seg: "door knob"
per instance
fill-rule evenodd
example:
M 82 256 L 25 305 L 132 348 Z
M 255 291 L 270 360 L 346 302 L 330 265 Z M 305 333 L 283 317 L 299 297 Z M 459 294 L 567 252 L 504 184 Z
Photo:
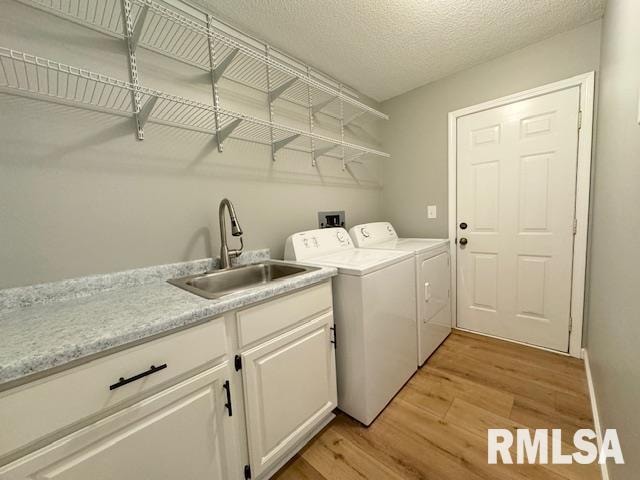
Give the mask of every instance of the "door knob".
M 468 243 L 468 239 L 464 237 L 462 237 L 461 239 L 460 237 L 459 244 L 464 246 L 465 245 Z

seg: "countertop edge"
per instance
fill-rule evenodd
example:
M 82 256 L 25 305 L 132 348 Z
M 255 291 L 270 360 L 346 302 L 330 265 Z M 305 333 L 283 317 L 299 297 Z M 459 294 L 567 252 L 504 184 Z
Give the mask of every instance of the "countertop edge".
M 208 318 L 215 317 L 319 283 L 331 278 L 337 274 L 337 269 L 330 267 L 323 267 L 316 270 L 286 280 L 214 300 L 209 300 L 200 306 L 158 322 L 151 327 L 141 329 L 140 334 L 136 332 L 110 338 L 99 337 L 96 341 L 80 346 L 76 345 L 73 350 L 63 355 L 58 352 L 52 354 L 49 360 L 38 354 L 30 361 L 23 361 L 9 367 L 0 367 L 0 392 L 5 391 L 44 378 L 89 362 L 175 332 L 179 330 L 204 323 Z M 45 368 L 38 367 L 44 364 L 49 365 Z M 105 347 L 105 342 L 110 345 Z

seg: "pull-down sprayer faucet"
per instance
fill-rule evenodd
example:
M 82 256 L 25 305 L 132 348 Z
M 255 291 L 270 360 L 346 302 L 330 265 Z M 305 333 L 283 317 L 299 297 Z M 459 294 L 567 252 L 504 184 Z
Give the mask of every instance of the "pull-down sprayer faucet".
M 238 221 L 233 204 L 226 198 L 220 202 L 219 209 L 219 218 L 221 242 L 220 259 L 222 269 L 230 268 L 231 264 L 231 258 L 234 258 L 240 255 L 243 249 L 243 240 L 242 238 L 243 232 Z M 232 235 L 235 237 L 240 237 L 240 249 L 229 250 L 227 242 L 226 225 L 224 214 L 225 206 L 229 213 L 232 229 Z

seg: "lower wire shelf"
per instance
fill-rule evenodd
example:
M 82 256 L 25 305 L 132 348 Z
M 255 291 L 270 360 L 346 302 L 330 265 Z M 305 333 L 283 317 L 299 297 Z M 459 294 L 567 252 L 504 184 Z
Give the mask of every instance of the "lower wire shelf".
M 0 46 L 0 91 L 5 93 L 52 101 L 58 103 L 136 118 L 143 124 L 148 121 L 161 124 L 194 130 L 214 135 L 220 143 L 229 138 L 271 145 L 273 154 L 282 148 L 308 152 L 315 158 L 325 156 L 341 159 L 345 161 L 369 154 L 382 157 L 391 157 L 386 153 L 363 146 L 354 144 L 235 112 L 145 87 L 137 87 L 130 83 L 104 75 Z M 141 108 L 137 112 L 133 95 L 139 95 Z

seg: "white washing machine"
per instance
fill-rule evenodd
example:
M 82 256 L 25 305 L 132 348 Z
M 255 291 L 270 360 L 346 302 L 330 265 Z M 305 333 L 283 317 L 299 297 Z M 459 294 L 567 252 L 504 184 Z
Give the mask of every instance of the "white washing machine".
M 414 268 L 413 254 L 409 252 L 384 250 L 356 249 L 345 228 L 330 228 L 297 233 L 287 238 L 284 259 L 325 266 L 332 266 L 338 268 L 338 275 L 333 278 L 334 321 L 336 328 L 336 354 L 338 397 L 338 408 L 368 426 L 385 407 L 417 369 L 415 360 L 417 351 Z
M 415 260 L 415 278 L 418 352 L 417 356 L 418 365 L 422 365 L 426 360 L 448 336 L 451 330 L 450 277 L 449 248 L 449 239 L 399 238 L 393 226 L 387 222 L 377 222 L 354 226 L 349 232 L 357 248 L 378 249 L 383 249 L 413 253 Z

